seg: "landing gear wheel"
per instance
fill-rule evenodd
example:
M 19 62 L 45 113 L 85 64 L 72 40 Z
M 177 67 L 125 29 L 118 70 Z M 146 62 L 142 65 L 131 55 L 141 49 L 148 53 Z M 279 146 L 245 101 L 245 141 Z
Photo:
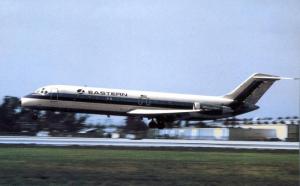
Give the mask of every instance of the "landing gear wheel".
M 157 123 L 153 120 L 151 120 L 148 126 L 150 128 L 158 128 L 158 127 Z
M 164 129 L 165 127 L 165 125 L 163 121 L 158 121 L 157 128 L 160 129 Z

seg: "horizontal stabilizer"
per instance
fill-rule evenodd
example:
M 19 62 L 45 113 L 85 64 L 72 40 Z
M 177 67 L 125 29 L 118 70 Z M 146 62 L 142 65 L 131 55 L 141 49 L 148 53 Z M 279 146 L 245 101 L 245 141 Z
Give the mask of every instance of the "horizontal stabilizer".
M 192 113 L 196 112 L 200 112 L 202 110 L 196 109 L 198 110 L 188 110 L 190 109 L 185 110 L 181 109 L 165 110 L 148 109 L 137 109 L 127 112 L 128 114 L 137 115 L 160 115 L 175 114 Z
M 253 79 L 268 79 L 272 80 L 270 79 L 277 80 L 297 80 L 300 78 L 293 78 L 287 77 L 273 76 L 274 77 L 270 76 L 261 76 L 257 75 L 253 77 L 255 78 Z

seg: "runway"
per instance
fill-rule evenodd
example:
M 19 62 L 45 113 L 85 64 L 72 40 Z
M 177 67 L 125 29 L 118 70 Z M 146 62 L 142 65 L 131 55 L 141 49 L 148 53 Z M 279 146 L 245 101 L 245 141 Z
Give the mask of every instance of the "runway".
M 36 137 L 20 136 L 16 137 L 8 136 L 0 136 L 0 144 L 19 144 L 34 145 L 57 146 L 108 146 L 131 147 L 181 147 L 204 148 L 222 148 L 245 149 L 268 149 L 295 150 L 299 150 L 299 142 L 276 142 L 254 141 L 226 141 L 204 140 L 187 140 L 153 139 L 146 139 L 138 140 L 122 139 L 100 138 L 90 138 L 68 137 Z

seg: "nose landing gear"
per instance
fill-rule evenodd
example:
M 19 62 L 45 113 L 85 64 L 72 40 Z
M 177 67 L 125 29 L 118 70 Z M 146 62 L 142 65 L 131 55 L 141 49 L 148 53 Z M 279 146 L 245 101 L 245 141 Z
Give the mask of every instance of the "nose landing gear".
M 39 119 L 39 113 L 37 111 L 33 111 L 32 114 L 32 119 L 36 121 L 37 120 Z

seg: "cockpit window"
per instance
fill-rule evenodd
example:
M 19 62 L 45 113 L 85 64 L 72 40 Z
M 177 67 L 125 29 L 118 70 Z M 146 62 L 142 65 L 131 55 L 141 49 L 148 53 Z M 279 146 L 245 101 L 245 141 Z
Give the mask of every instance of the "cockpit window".
M 43 95 L 48 94 L 48 90 L 47 92 L 46 88 L 41 88 L 37 89 L 34 93 L 41 94 Z

